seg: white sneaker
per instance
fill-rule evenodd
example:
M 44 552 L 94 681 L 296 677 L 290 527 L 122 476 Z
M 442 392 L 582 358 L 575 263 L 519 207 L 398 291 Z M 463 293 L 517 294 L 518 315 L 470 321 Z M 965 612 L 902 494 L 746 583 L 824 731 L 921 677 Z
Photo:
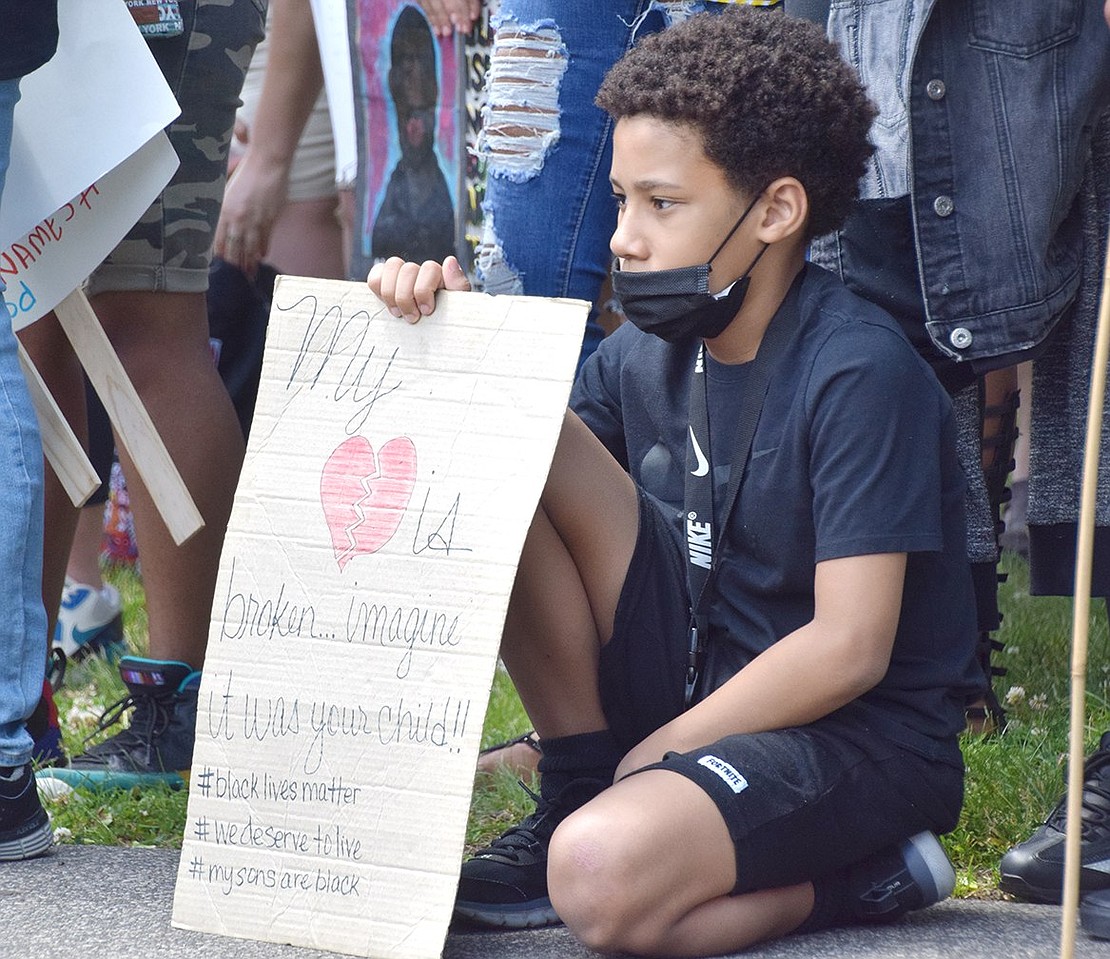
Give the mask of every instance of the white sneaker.
M 64 653 L 68 659 L 79 660 L 90 654 L 100 653 L 113 660 L 127 652 L 123 636 L 120 595 L 113 586 L 106 584 L 100 589 L 70 580 L 67 576 L 59 610 L 53 645 Z

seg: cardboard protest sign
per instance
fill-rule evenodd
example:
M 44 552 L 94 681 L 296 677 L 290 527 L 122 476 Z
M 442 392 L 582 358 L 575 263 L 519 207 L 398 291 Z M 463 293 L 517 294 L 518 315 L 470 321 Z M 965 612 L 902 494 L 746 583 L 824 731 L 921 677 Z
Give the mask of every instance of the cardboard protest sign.
M 454 899 L 478 746 L 503 621 L 517 562 L 551 459 L 567 401 L 587 309 L 585 302 L 441 293 L 435 315 L 413 326 L 390 316 L 362 284 L 282 277 L 275 292 L 256 414 L 222 558 L 202 685 L 186 827 L 175 898 L 174 923 L 183 927 L 390 959 L 429 959 L 440 955 Z
M 15 110 L 11 160 L 0 208 L 0 246 L 10 245 L 141 148 L 181 112 L 125 4 L 115 0 L 59 0 L 60 41 L 57 53 L 48 63 L 21 81 L 21 99 Z

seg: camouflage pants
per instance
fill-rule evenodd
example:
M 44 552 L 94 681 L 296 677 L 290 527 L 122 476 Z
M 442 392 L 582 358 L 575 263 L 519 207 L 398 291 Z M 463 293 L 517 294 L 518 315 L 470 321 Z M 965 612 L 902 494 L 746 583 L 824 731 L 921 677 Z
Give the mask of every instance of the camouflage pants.
M 150 48 L 183 112 L 166 130 L 181 163 L 165 190 L 87 282 L 89 295 L 110 291 L 204 292 L 207 288 L 211 247 L 226 180 L 228 148 L 244 76 L 254 49 L 263 36 L 266 0 L 179 0 L 185 31 L 179 37 L 151 39 Z

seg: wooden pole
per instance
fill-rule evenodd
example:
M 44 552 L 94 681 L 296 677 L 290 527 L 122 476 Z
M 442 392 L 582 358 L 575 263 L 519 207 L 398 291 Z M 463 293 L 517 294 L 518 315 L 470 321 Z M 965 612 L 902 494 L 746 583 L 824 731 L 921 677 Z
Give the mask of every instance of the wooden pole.
M 205 525 L 180 475 L 83 291 L 74 290 L 56 307 L 55 313 L 115 427 L 119 440 L 124 445 L 148 489 L 174 541 L 180 545 Z
M 81 507 L 100 485 L 100 481 L 83 448 L 21 343 L 18 343 L 18 354 L 39 424 L 44 453 L 74 505 Z
M 1068 761 L 1064 888 L 1060 954 L 1062 959 L 1073 959 L 1078 919 L 1082 824 L 1082 796 L 1084 769 L 1084 737 L 1086 721 L 1085 684 L 1087 664 L 1090 596 L 1099 456 L 1110 341 L 1110 244 L 1108 244 L 1096 333 L 1094 356 L 1090 386 L 1076 557 L 1072 639 L 1070 723 Z

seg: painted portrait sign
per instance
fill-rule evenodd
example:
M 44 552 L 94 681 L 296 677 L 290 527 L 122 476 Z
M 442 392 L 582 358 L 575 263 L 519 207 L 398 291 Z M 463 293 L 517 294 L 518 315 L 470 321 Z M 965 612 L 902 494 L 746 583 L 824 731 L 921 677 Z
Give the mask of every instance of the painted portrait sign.
M 459 201 L 461 130 L 457 105 L 461 64 L 454 38 L 436 38 L 420 6 L 400 0 L 349 0 L 349 16 L 356 29 L 351 30 L 360 174 L 356 184 L 356 209 L 352 276 L 365 275 L 373 262 L 395 255 L 411 260 L 441 259 L 457 252 L 456 212 Z

